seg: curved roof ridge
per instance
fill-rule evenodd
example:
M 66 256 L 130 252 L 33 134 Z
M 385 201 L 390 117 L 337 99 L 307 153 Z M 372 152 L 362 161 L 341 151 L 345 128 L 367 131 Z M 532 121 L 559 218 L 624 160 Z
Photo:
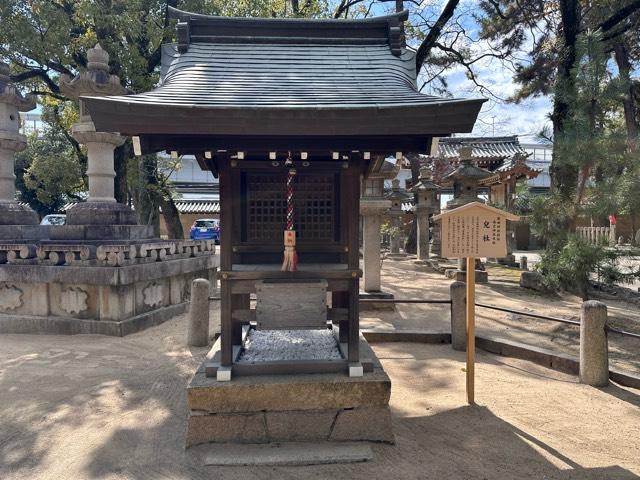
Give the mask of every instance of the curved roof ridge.
M 229 20 L 250 22 L 258 20 L 267 22 L 298 23 L 328 23 L 335 24 L 358 23 L 386 23 L 390 21 L 406 21 L 409 16 L 409 9 L 404 9 L 403 11 L 381 16 L 353 19 L 289 17 L 233 17 L 202 14 L 184 11 L 174 7 L 168 6 L 169 17 L 180 20 L 184 20 L 188 18 L 223 22 Z

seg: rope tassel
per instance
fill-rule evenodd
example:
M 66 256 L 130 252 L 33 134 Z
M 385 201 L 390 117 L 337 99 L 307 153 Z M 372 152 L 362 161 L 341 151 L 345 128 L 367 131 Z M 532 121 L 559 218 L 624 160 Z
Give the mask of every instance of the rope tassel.
M 287 203 L 286 218 L 286 228 L 284 232 L 284 258 L 281 270 L 293 272 L 297 270 L 298 259 L 298 255 L 295 248 L 296 244 L 296 236 L 294 228 L 294 210 L 293 197 L 294 193 L 293 188 L 293 181 L 297 171 L 291 167 L 288 172 L 286 187 L 287 187 L 286 198 Z M 292 162 L 290 156 L 284 164 L 291 166 Z

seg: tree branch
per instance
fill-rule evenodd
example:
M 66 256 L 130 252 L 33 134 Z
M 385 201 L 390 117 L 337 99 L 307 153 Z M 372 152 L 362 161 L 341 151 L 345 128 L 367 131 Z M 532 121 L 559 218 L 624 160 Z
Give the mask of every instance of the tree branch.
M 43 69 L 35 68 L 37 69 L 30 69 L 10 77 L 12 81 L 16 83 L 20 83 L 33 78 L 40 78 L 47 86 L 53 93 L 60 93 L 59 87 L 49 76 L 47 72 Z
M 444 27 L 454 14 L 454 12 L 458 5 L 460 0 L 448 0 L 448 1 L 440 16 L 424 40 L 419 47 L 416 56 L 416 69 L 418 73 L 429 55 L 432 49 L 435 45 Z
M 623 8 L 618 10 L 610 17 L 599 24 L 598 28 L 605 32 L 611 29 L 628 17 L 640 9 L 640 0 L 635 0 Z

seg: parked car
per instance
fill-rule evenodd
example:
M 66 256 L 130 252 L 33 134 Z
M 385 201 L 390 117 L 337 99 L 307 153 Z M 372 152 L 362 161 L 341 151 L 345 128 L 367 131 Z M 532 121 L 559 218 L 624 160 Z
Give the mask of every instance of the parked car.
M 62 214 L 49 214 L 51 215 L 46 215 L 42 220 L 40 224 L 43 225 L 65 225 L 66 221 L 66 215 Z
M 214 240 L 216 244 L 219 244 L 220 234 L 220 220 L 216 219 L 199 219 L 195 221 L 190 230 L 190 238 L 193 240 Z

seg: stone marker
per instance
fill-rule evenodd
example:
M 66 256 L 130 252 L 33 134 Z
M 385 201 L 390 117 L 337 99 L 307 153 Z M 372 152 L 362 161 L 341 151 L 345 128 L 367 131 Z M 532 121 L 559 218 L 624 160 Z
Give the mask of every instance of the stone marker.
M 456 281 L 450 285 L 451 309 L 451 332 L 452 346 L 454 350 L 462 351 L 466 350 L 466 283 Z
M 210 282 L 205 279 L 194 279 L 192 283 L 191 294 L 191 303 L 190 308 L 187 341 L 188 346 L 193 346 L 198 347 L 207 346 L 209 341 L 209 294 Z
M 519 283 L 522 288 L 526 288 L 534 290 L 540 292 L 545 292 L 548 290 L 544 284 L 543 277 L 539 272 L 533 271 L 523 271 L 521 274 Z
M 606 330 L 607 314 L 607 308 L 605 304 L 597 301 L 587 301 L 582 304 L 580 330 L 580 365 L 579 376 L 580 382 L 593 386 L 599 387 L 608 385 L 609 379 L 608 352 L 608 346 Z
M 520 269 L 524 270 L 528 270 L 528 260 L 527 256 L 521 256 L 520 261 Z

